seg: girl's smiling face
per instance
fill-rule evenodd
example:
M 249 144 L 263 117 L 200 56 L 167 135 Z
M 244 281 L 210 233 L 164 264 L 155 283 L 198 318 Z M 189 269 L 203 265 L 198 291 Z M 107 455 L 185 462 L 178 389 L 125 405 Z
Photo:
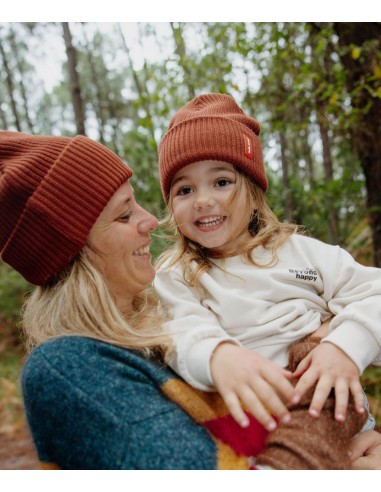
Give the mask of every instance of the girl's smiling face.
M 176 173 L 171 184 L 171 202 L 175 220 L 180 232 L 190 240 L 217 253 L 227 254 L 238 252 L 243 244 L 252 237 L 246 228 L 250 218 L 241 212 L 246 209 L 246 193 L 244 188 L 237 189 L 236 185 L 237 177 L 237 172 L 232 164 L 221 161 L 208 160 L 190 164 Z

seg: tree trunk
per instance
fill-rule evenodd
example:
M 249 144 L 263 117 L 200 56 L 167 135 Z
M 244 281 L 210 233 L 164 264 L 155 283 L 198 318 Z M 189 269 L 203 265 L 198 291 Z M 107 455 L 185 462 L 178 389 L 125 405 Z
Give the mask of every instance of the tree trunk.
M 10 39 L 13 55 L 16 61 L 16 66 L 20 74 L 19 86 L 23 102 L 24 108 L 25 117 L 29 131 L 33 134 L 33 124 L 30 117 L 28 103 L 28 99 L 26 93 L 24 82 L 23 83 L 24 77 L 24 71 L 20 59 L 19 50 L 18 50 L 14 32 L 12 28 L 10 28 Z
M 14 117 L 14 122 L 17 129 L 20 133 L 22 131 L 21 126 L 20 119 L 17 108 L 16 102 L 14 96 L 14 86 L 13 75 L 11 71 L 8 63 L 7 56 L 4 50 L 2 43 L 0 41 L 0 50 L 2 58 L 4 68 L 6 75 L 6 79 L 9 97 L 13 115 Z
M 374 252 L 374 262 L 376 266 L 381 267 L 381 123 L 381 116 L 380 79 L 375 76 L 375 70 L 380 68 L 378 55 L 381 51 L 381 23 L 373 23 L 334 23 L 334 29 L 339 39 L 339 44 L 342 49 L 341 60 L 347 72 L 347 87 L 351 94 L 352 107 L 356 110 L 357 117 L 355 122 L 352 126 L 352 138 L 354 147 L 358 154 L 365 176 L 367 192 L 367 203 L 370 222 L 372 229 Z M 357 52 L 351 51 L 353 46 L 359 48 Z
M 288 222 L 291 223 L 293 220 L 294 205 L 293 202 L 292 191 L 289 184 L 289 172 L 288 159 L 286 153 L 286 140 L 283 130 L 278 132 L 281 153 L 282 175 L 282 181 L 284 189 L 284 201 L 286 212 L 286 217 Z
M 325 183 L 328 185 L 333 181 L 333 165 L 331 155 L 331 148 L 329 134 L 329 127 L 326 115 L 326 108 L 324 103 L 320 99 L 317 102 L 317 116 L 323 151 L 323 162 Z M 339 244 L 338 215 L 333 198 L 329 189 L 327 191 L 328 221 L 328 236 L 330 244 Z
M 79 79 L 77 71 L 77 56 L 76 51 L 72 43 L 71 33 L 69 27 L 69 23 L 63 21 L 62 25 L 65 44 L 68 62 L 68 68 L 71 94 L 74 112 L 77 131 L 77 134 L 85 135 L 85 117 L 83 109 Z
M 195 88 L 191 82 L 193 79 L 192 74 L 190 70 L 186 61 L 187 58 L 184 39 L 182 35 L 181 26 L 179 22 L 177 27 L 171 22 L 170 24 L 172 29 L 175 46 L 175 51 L 179 58 L 179 64 L 182 68 L 184 72 L 184 84 L 188 90 L 189 98 L 192 99 L 196 96 Z
M 98 72 L 96 64 L 92 53 L 92 49 L 88 40 L 85 27 L 83 22 L 82 26 L 83 36 L 85 41 L 86 47 L 86 53 L 90 69 L 92 80 L 92 84 L 94 84 L 95 90 L 95 96 L 96 96 L 92 102 L 98 123 L 99 139 L 100 143 L 105 144 L 104 131 L 105 133 L 106 118 L 104 113 L 102 93 L 100 83 L 101 78 Z
M 307 133 L 306 136 L 304 136 L 302 145 L 304 158 L 306 162 L 306 171 L 307 179 L 309 184 L 310 190 L 313 190 L 315 183 L 315 179 L 314 166 L 313 159 L 311 153 L 311 149 L 307 139 Z
M 302 156 L 306 163 L 306 178 L 309 184 L 310 191 L 314 188 L 315 182 L 315 175 L 314 162 L 311 151 L 311 147 L 308 140 L 309 134 L 309 126 L 305 126 L 305 122 L 309 121 L 311 110 L 310 106 L 304 105 L 300 107 L 300 123 L 304 128 L 303 134 L 299 134 L 299 138 L 301 147 Z
M 315 96 L 314 102 L 316 106 L 317 119 L 322 146 L 323 156 L 324 180 L 327 186 L 326 193 L 326 198 L 328 213 L 328 241 L 332 244 L 339 244 L 339 217 L 338 212 L 332 192 L 329 188 L 329 184 L 333 181 L 334 176 L 332 155 L 331 148 L 331 139 L 329 133 L 330 127 L 327 115 L 327 96 L 325 92 L 326 87 L 335 82 L 333 78 L 332 54 L 334 50 L 332 43 L 328 39 L 322 56 L 317 56 L 315 65 L 320 74 L 319 78 L 315 79 L 313 84 Z M 318 46 L 322 36 L 321 29 L 316 23 L 309 23 L 310 31 L 308 40 L 312 51 L 319 51 Z
M 138 75 L 133 66 L 132 60 L 130 55 L 130 51 L 125 38 L 122 30 L 120 24 L 118 24 L 120 33 L 123 43 L 124 47 L 126 51 L 129 62 L 129 66 L 132 73 L 136 89 L 139 96 L 140 101 L 143 107 L 146 114 L 147 120 L 147 126 L 151 136 L 152 142 L 155 148 L 155 152 L 157 146 L 155 138 L 154 129 L 153 119 L 151 113 L 148 100 L 149 96 L 148 89 L 145 83 L 141 83 Z
M 0 103 L 0 117 L 3 130 L 4 129 L 8 129 L 8 125 L 7 116 L 2 107 Z

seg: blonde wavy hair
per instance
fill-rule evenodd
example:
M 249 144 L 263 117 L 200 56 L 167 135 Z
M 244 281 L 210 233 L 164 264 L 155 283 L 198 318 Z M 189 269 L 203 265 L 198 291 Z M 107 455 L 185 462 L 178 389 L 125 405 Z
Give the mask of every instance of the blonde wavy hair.
M 293 234 L 297 232 L 301 233 L 302 229 L 298 225 L 280 222 L 266 202 L 264 192 L 254 181 L 251 177 L 238 168 L 235 168 L 237 175 L 236 184 L 227 206 L 231 210 L 235 207 L 239 192 L 243 187 L 246 197 L 245 202 L 246 206 L 242 213 L 241 233 L 250 228 L 254 229 L 251 238 L 240 251 L 228 251 L 223 254 L 218 254 L 190 240 L 182 234 L 175 219 L 172 204 L 173 198 L 170 194 L 165 216 L 160 223 L 167 232 L 166 238 L 169 242 L 169 247 L 158 259 L 155 266 L 159 268 L 168 260 L 167 267 L 175 265 L 182 265 L 184 269 L 184 278 L 191 287 L 200 288 L 199 277 L 213 266 L 213 258 L 222 258 L 240 254 L 250 264 L 263 268 L 269 268 L 278 262 L 277 249 Z M 265 264 L 258 264 L 253 257 L 252 252 L 257 246 L 261 246 L 271 252 L 271 260 Z
M 122 347 L 139 351 L 146 356 L 157 356 L 163 358 L 171 346 L 170 337 L 161 328 L 158 304 L 153 292 L 148 289 L 140 295 L 136 296 L 133 301 L 133 310 L 129 313 L 120 313 L 101 273 L 96 267 L 86 246 L 73 264 L 64 272 L 56 282 L 50 285 L 37 287 L 29 296 L 23 308 L 21 323 L 28 351 L 47 340 L 63 336 L 80 336 L 89 337 Z

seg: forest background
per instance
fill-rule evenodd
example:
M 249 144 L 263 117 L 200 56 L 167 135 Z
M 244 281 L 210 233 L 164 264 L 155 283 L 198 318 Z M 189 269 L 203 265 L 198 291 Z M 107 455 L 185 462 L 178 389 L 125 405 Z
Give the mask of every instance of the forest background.
M 240 22 L 104 23 L 12 22 L 0 24 L 0 127 L 4 129 L 39 134 L 67 135 L 84 134 L 101 142 L 131 164 L 134 170 L 133 183 L 139 203 L 160 218 L 163 206 L 158 179 L 157 146 L 173 113 L 188 100 L 203 92 L 219 92 L 231 94 L 247 113 L 257 118 L 261 125 L 261 136 L 269 182 L 268 201 L 280 219 L 304 224 L 313 236 L 327 242 L 344 246 L 361 264 L 381 266 L 381 23 L 365 22 Z M 15 432 L 24 422 L 19 385 L 19 371 L 25 356 L 20 328 L 17 323 L 19 310 L 31 286 L 5 264 L 0 261 L 0 434 Z M 381 371 L 372 367 L 363 376 L 373 413 L 381 424 Z M 164 242 L 159 233 L 154 239 L 153 256 L 163 250 Z

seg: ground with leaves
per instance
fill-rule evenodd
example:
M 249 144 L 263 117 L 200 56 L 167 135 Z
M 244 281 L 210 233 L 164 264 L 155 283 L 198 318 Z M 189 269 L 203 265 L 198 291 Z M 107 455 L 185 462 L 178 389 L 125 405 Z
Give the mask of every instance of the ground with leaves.
M 26 425 L 20 390 L 20 372 L 23 361 L 24 355 L 21 345 L 16 335 L 9 325 L 0 319 L 0 431 L 0 470 L 28 470 L 39 469 L 39 465 L 31 438 Z
M 36 470 L 40 469 L 39 463 L 28 431 L 26 427 L 24 427 L 13 433 L 7 434 L 0 434 L 0 470 Z

